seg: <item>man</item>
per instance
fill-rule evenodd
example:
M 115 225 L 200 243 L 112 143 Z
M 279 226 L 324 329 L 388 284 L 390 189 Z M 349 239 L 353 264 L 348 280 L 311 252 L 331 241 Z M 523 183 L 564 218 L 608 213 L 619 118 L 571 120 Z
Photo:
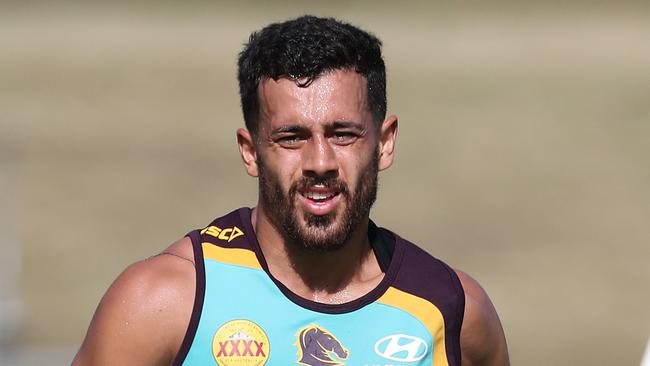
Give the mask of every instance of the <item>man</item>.
M 73 363 L 77 365 L 303 365 L 505 365 L 509 364 L 504 334 L 497 315 L 487 295 L 470 276 L 450 268 L 402 238 L 370 222 L 368 213 L 376 197 L 378 172 L 392 165 L 398 122 L 395 116 L 386 117 L 385 72 L 379 41 L 374 36 L 336 20 L 308 16 L 269 26 L 252 36 L 239 58 L 240 93 L 246 128 L 236 131 L 239 148 L 247 174 L 259 179 L 258 206 L 236 210 L 171 245 L 159 255 L 131 265 L 120 275 L 101 301 L 84 342 Z

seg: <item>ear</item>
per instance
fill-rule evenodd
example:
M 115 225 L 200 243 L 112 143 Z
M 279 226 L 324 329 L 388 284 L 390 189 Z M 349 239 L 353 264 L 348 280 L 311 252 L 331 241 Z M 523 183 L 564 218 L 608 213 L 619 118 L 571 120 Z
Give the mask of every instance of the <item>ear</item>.
M 394 152 L 398 129 L 398 118 L 394 115 L 390 115 L 382 124 L 380 130 L 379 153 L 379 170 L 384 170 L 388 168 L 393 164 Z
M 253 177 L 258 177 L 259 172 L 258 170 L 256 145 L 254 139 L 249 131 L 243 128 L 238 128 L 236 135 L 241 157 L 243 161 L 247 174 Z

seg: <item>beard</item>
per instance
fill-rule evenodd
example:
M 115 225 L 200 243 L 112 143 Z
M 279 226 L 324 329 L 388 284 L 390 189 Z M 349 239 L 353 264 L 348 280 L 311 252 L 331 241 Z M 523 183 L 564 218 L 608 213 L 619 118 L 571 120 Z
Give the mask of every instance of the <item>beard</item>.
M 287 242 L 308 250 L 325 252 L 334 251 L 343 247 L 350 238 L 355 230 L 367 216 L 377 197 L 379 153 L 375 151 L 368 165 L 362 168 L 356 183 L 354 192 L 350 192 L 348 185 L 337 178 L 325 177 L 305 176 L 298 181 L 294 182 L 286 193 L 282 188 L 276 173 L 266 169 L 263 160 L 258 155 L 260 197 L 271 223 L 280 233 Z M 345 205 L 340 205 L 332 212 L 325 215 L 314 215 L 308 212 L 300 213 L 296 206 L 298 196 L 301 190 L 314 185 L 321 185 L 335 188 L 341 196 L 341 201 Z

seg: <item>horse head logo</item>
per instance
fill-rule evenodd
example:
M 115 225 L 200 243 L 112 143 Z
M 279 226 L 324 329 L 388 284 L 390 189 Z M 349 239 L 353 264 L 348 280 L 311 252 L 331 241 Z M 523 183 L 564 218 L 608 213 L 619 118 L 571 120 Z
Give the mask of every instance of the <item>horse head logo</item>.
M 298 363 L 310 366 L 343 366 L 346 364 L 341 361 L 347 359 L 349 352 L 334 335 L 327 330 L 314 324 L 311 324 L 300 329 L 296 335 L 297 339 L 296 345 L 298 346 Z M 335 356 L 339 360 L 334 359 Z

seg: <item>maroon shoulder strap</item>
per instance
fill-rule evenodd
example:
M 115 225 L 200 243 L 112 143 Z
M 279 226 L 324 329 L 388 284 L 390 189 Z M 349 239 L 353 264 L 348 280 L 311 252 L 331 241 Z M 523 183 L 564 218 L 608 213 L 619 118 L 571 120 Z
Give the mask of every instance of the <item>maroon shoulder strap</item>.
M 402 265 L 394 281 L 393 286 L 401 290 L 427 300 L 436 306 L 442 313 L 445 325 L 445 341 L 447 357 L 450 365 L 460 365 L 461 358 L 460 341 L 460 332 L 464 315 L 465 301 L 464 291 L 456 272 L 446 264 L 415 245 L 397 236 L 397 246 L 404 246 Z

